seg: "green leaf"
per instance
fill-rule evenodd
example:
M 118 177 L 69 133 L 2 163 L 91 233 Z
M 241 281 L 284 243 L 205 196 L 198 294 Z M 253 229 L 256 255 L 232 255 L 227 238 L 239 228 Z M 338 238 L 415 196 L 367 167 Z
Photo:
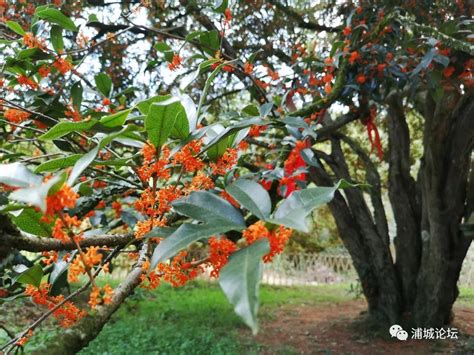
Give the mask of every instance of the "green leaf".
M 211 154 L 207 153 L 210 158 L 214 160 L 218 158 L 223 152 L 223 147 L 231 147 L 234 143 L 236 135 L 235 136 L 236 132 L 253 125 L 264 125 L 269 123 L 261 118 L 255 118 L 253 119 L 246 119 L 240 122 L 233 124 L 214 135 L 207 145 L 202 149 L 201 154 L 211 149 Z M 207 131 L 211 133 L 216 132 L 217 127 L 213 127 L 214 129 Z M 221 144 L 218 148 L 213 150 L 213 146 Z M 224 143 L 220 143 L 220 142 L 224 140 Z M 228 136 L 231 139 L 227 139 Z
M 104 126 L 107 127 L 113 127 L 122 126 L 125 122 L 128 116 L 131 111 L 131 109 L 126 109 L 128 110 L 121 111 L 111 115 L 101 118 L 99 122 Z
M 16 226 L 23 231 L 34 235 L 43 237 L 47 237 L 51 236 L 51 228 L 48 224 L 44 223 L 41 219 L 43 215 L 33 209 L 29 208 L 25 208 L 18 216 L 11 215 L 11 219 Z
M 259 116 L 260 112 L 258 107 L 254 105 L 247 105 L 243 110 L 242 108 L 242 113 L 246 114 L 247 116 L 251 116 L 256 117 L 254 116 Z
M 200 34 L 198 38 L 199 42 L 203 48 L 205 52 L 213 56 L 214 55 L 216 51 L 220 49 L 220 42 L 219 35 L 217 30 L 210 30 L 212 31 L 207 31 Z
M 257 316 L 259 305 L 258 291 L 262 272 L 262 257 L 267 254 L 270 250 L 268 239 L 264 238 L 259 240 L 247 247 L 242 249 L 231 255 L 227 264 L 220 271 L 219 283 L 230 303 L 234 306 L 234 310 L 251 329 L 254 335 L 258 332 L 258 327 Z
M 82 102 L 83 89 L 82 85 L 80 81 L 77 81 L 71 88 L 71 97 L 73 105 L 73 106 L 79 110 L 81 106 Z
M 158 42 L 153 46 L 157 51 L 162 52 L 171 51 L 172 49 L 169 45 L 164 42 Z
M 170 135 L 175 123 L 178 112 L 177 105 L 169 104 L 167 99 L 166 101 L 154 103 L 150 106 L 148 113 L 145 119 L 145 128 L 147 132 L 149 141 L 156 147 L 159 148 L 165 143 Z
M 209 223 L 217 222 L 232 225 L 237 228 L 245 228 L 245 222 L 240 212 L 227 201 L 216 195 L 207 191 L 198 191 L 192 193 L 187 197 L 174 201 L 172 205 L 175 211 L 181 214 L 202 222 Z
M 51 29 L 50 34 L 51 43 L 52 43 L 54 49 L 57 53 L 61 53 L 63 51 L 64 47 L 64 43 L 63 39 L 62 28 L 58 26 L 54 25 Z
M 43 276 L 43 270 L 40 264 L 35 264 L 30 268 L 23 272 L 17 277 L 15 281 L 19 283 L 32 285 L 36 287 L 39 287 L 41 283 L 41 280 Z
M 66 121 L 60 122 L 54 126 L 47 132 L 39 137 L 40 140 L 53 140 L 64 136 L 72 132 L 82 132 L 90 129 L 96 125 L 98 121 L 93 119 L 89 121 L 73 122 Z
M 81 158 L 82 154 L 75 154 L 65 157 L 58 158 L 46 161 L 37 166 L 35 170 L 34 170 L 36 173 L 53 171 L 56 170 L 63 169 L 72 166 Z
M 215 0 L 215 3 L 213 7 L 213 11 L 217 13 L 224 13 L 225 11 L 228 7 L 228 0 Z
M 210 89 L 212 83 L 215 78 L 220 71 L 223 66 L 227 65 L 232 62 L 225 62 L 220 64 L 219 64 L 209 76 L 207 80 L 206 81 L 203 91 L 201 95 L 197 110 L 197 114 L 196 115 L 199 120 L 200 113 L 203 105 L 205 101 L 207 95 Z
M 55 23 L 66 29 L 77 32 L 78 29 L 72 20 L 66 16 L 60 11 L 56 9 L 52 8 L 45 8 L 47 9 L 36 10 L 36 14 L 39 18 L 44 19 L 50 22 Z
M 93 161 L 96 157 L 99 151 L 99 145 L 97 145 L 97 146 L 87 153 L 82 156 L 75 164 L 71 172 L 67 183 L 68 183 L 69 186 L 72 186 L 76 179 Z
M 332 57 L 333 57 L 337 50 L 344 47 L 345 45 L 344 41 L 335 41 L 333 45 L 329 56 Z
M 222 223 L 215 222 L 210 224 L 191 224 L 187 223 L 183 224 L 175 231 L 158 244 L 158 245 L 155 249 L 151 259 L 150 270 L 154 269 L 158 264 L 169 259 L 196 241 L 215 235 L 221 234 L 235 229 L 237 227 L 232 224 L 227 225 Z M 158 231 L 156 234 L 161 235 Z
M 24 30 L 21 26 L 21 25 L 16 22 L 12 21 L 6 21 L 7 26 L 14 32 L 22 36 L 25 35 L 25 31 Z
M 97 88 L 104 96 L 109 97 L 111 93 L 112 89 L 112 81 L 109 77 L 109 76 L 103 73 L 100 73 L 94 77 Z
M 28 187 L 34 185 L 39 185 L 42 181 L 42 177 L 34 174 L 24 165 L 20 163 L 13 163 L 9 164 L 0 164 L 0 183 L 17 187 Z
M 69 262 L 62 260 L 61 254 L 65 254 L 63 251 L 58 257 L 58 261 L 54 263 L 53 269 L 50 274 L 48 282 L 51 286 L 50 295 L 55 296 L 60 294 L 62 289 L 68 285 L 67 277 L 67 273 L 69 264 Z
M 230 185 L 226 187 L 226 191 L 245 208 L 261 220 L 266 220 L 271 215 L 271 200 L 267 191 L 258 183 L 252 180 L 245 179 L 241 178 Z
M 274 214 L 272 222 L 279 224 L 305 232 L 309 232 L 309 229 L 306 223 L 306 218 L 315 208 L 330 202 L 333 198 L 336 191 L 341 183 L 339 183 L 332 187 L 321 187 L 309 188 L 293 192 L 277 209 Z

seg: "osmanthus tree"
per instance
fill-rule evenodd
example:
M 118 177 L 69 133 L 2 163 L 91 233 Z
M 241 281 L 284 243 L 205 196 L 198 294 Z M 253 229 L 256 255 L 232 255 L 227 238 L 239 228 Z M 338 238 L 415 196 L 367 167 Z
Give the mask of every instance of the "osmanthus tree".
M 391 323 L 408 321 L 419 326 L 439 327 L 449 321 L 463 259 L 471 243 L 472 184 L 471 159 L 474 128 L 472 90 L 472 22 L 469 2 L 417 2 L 377 1 L 354 3 L 328 3 L 268 1 L 204 2 L 193 1 L 89 2 L 28 3 L 0 1 L 2 19 L 2 125 L 1 208 L 2 303 L 28 296 L 46 312 L 2 347 L 3 352 L 22 346 L 45 319 L 51 316 L 68 329 L 48 345 L 48 352 L 77 352 L 96 336 L 118 307 L 137 287 L 154 288 L 164 281 L 179 287 L 208 269 L 246 324 L 256 331 L 257 291 L 261 263 L 282 252 L 293 229 L 308 231 L 305 219 L 314 208 L 328 201 L 343 241 L 353 259 L 371 314 Z M 117 288 L 97 286 L 96 277 L 110 268 L 118 254 L 125 253 L 133 260 L 133 267 Z M 393 256 L 382 193 L 387 187 L 396 224 L 395 251 Z M 406 117 L 422 122 L 422 159 L 414 159 L 410 137 L 421 133 L 411 131 Z M 207 247 L 207 257 L 196 261 L 187 251 L 197 242 Z M 90 309 L 79 308 L 75 300 L 79 293 L 88 293 Z M 355 137 L 357 124 L 367 127 L 366 145 Z M 352 178 L 364 169 L 366 182 Z M 29 261 L 23 252 L 40 253 Z M 379 172 L 388 168 L 388 181 Z

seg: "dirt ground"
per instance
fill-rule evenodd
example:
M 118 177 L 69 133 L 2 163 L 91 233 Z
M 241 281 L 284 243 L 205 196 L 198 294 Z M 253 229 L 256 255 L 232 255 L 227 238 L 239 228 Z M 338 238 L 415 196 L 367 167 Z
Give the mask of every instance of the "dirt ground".
M 455 308 L 455 320 L 451 327 L 457 328 L 459 332 L 459 340 L 411 340 L 411 329 L 406 329 L 410 338 L 406 341 L 398 340 L 389 336 L 388 330 L 371 331 L 363 320 L 363 312 L 367 309 L 364 300 L 355 300 L 339 304 L 330 304 L 318 307 L 312 306 L 293 306 L 279 310 L 275 316 L 261 325 L 261 331 L 256 340 L 270 349 L 289 347 L 302 354 L 422 354 L 445 353 L 474 354 L 474 307 L 459 306 Z M 274 351 L 264 350 L 262 354 L 270 354 Z

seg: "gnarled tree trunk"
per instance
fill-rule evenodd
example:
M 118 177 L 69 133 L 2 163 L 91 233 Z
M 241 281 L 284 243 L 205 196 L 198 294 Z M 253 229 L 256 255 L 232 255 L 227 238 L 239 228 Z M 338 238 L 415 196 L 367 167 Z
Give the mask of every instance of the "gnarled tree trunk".
M 417 179 L 411 176 L 410 147 L 410 136 L 402 99 L 396 94 L 390 95 L 387 100 L 389 150 L 387 159 L 389 163 L 388 192 L 396 223 L 395 250 L 395 260 L 392 260 L 386 217 L 382 203 L 380 177 L 375 166 L 361 148 L 352 140 L 341 134 L 333 135 L 330 155 L 315 150 L 321 164 L 311 168 L 310 176 L 317 185 L 329 185 L 334 183 L 334 179 L 351 179 L 341 144 L 347 144 L 364 164 L 372 208 L 368 204 L 360 188 L 350 188 L 336 195 L 330 206 L 342 239 L 351 256 L 369 306 L 370 313 L 392 324 L 398 322 L 408 314 L 413 325 L 438 327 L 450 322 L 453 304 L 458 296 L 457 284 L 463 261 L 472 240 L 461 231 L 461 225 L 472 209 L 468 204 L 469 198 L 468 194 L 469 174 L 472 169 L 472 152 L 474 136 L 474 104 L 471 93 L 462 95 L 449 91 L 440 101 L 434 103 L 429 92 L 425 95 L 423 154 Z

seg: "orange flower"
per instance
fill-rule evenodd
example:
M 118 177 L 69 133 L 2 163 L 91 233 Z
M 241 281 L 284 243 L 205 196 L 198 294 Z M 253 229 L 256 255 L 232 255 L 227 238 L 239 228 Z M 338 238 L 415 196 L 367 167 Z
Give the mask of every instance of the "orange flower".
M 229 169 L 230 170 L 237 162 L 237 149 L 229 148 L 227 148 L 224 154 L 218 159 L 217 163 L 212 163 L 210 164 L 212 171 L 213 175 L 225 175 Z
M 18 76 L 17 80 L 20 85 L 23 85 L 28 87 L 34 90 L 38 88 L 38 84 L 31 79 L 26 76 L 22 75 Z
M 87 269 L 90 269 L 97 265 L 101 263 L 103 256 L 98 250 L 101 248 L 92 246 L 87 248 L 85 252 L 81 255 L 76 256 L 71 263 L 69 268 L 68 277 L 68 282 L 77 282 L 80 275 L 86 273 Z
M 198 172 L 196 176 L 194 176 L 190 184 L 184 190 L 185 194 L 187 194 L 193 191 L 200 190 L 206 190 L 214 188 L 214 183 L 210 177 L 206 175 L 202 172 Z
M 187 144 L 178 152 L 174 155 L 173 164 L 176 165 L 182 165 L 185 172 L 194 172 L 203 169 L 205 165 L 200 158 L 196 156 L 200 151 L 202 145 L 202 141 L 198 140 L 194 140 Z
M 42 251 L 42 256 L 46 258 L 41 261 L 46 265 L 49 265 L 57 261 L 58 257 L 58 253 L 57 251 L 53 251 L 49 252 L 48 251 L 44 251 L 43 253 Z
M 52 195 L 51 196 L 47 196 L 46 200 L 47 206 L 45 216 L 46 218 L 54 216 L 57 213 L 65 208 L 69 208 L 69 209 L 74 207 L 79 196 L 79 195 L 72 190 L 67 184 L 64 184 L 59 191 Z
M 331 74 L 326 74 L 322 79 L 323 82 L 326 83 L 330 83 L 333 79 L 333 75 Z
M 58 58 L 57 58 L 53 64 L 54 67 L 63 75 L 70 71 L 73 67 L 72 63 L 70 62 L 66 59 L 60 57 Z
M 18 124 L 28 119 L 31 115 L 30 113 L 21 110 L 13 109 L 6 109 L 4 113 L 4 118 L 11 122 Z
M 158 273 L 162 275 L 162 280 L 170 283 L 173 287 L 177 287 L 182 286 L 190 280 L 195 279 L 203 270 L 201 266 L 193 267 L 191 263 L 184 261 L 187 256 L 187 251 L 183 251 L 178 254 L 172 259 L 170 264 L 164 264 L 162 263 L 158 264 L 157 269 Z
M 349 62 L 352 64 L 357 61 L 360 57 L 359 53 L 357 52 L 359 51 L 353 51 L 350 56 L 349 58 Z
M 251 137 L 257 137 L 261 135 L 261 133 L 265 131 L 268 127 L 267 125 L 260 126 L 256 125 L 252 125 L 250 129 L 248 135 Z
M 46 66 L 47 65 L 42 65 L 38 70 L 39 75 L 43 78 L 47 77 L 50 73 L 50 67 Z
M 232 14 L 230 9 L 228 8 L 226 8 L 224 12 L 225 18 L 225 20 L 227 24 L 231 22 L 232 18 Z
M 122 206 L 119 201 L 114 201 L 111 206 L 115 211 L 115 216 L 116 218 L 120 218 L 122 211 Z
M 451 77 L 455 71 L 455 68 L 453 66 L 450 66 L 446 67 L 443 71 L 443 75 L 446 79 Z
M 252 74 L 254 68 L 252 64 L 250 62 L 246 62 L 244 65 L 244 72 L 249 75 Z
M 357 83 L 361 84 L 361 85 L 365 83 L 366 81 L 366 77 L 362 74 L 358 74 L 356 77 L 356 79 Z
M 208 260 L 212 267 L 212 271 L 210 273 L 210 277 L 217 278 L 219 277 L 219 273 L 221 268 L 227 264 L 229 256 L 236 251 L 236 244 L 222 236 L 221 238 L 212 237 L 208 239 L 209 249 L 209 255 Z
M 263 257 L 264 262 L 268 262 L 272 261 L 273 257 L 278 254 L 282 253 L 287 242 L 291 236 L 292 232 L 291 228 L 285 228 L 282 226 L 277 227 L 270 231 L 267 229 L 263 221 L 258 221 L 244 230 L 242 234 L 245 239 L 249 245 L 262 238 L 266 238 L 269 240 L 270 248 L 270 252 Z
M 28 339 L 32 337 L 33 333 L 34 332 L 30 329 L 27 334 L 19 339 L 15 344 L 16 345 L 22 347 L 27 343 Z
M 182 58 L 176 53 L 174 53 L 171 63 L 168 64 L 168 68 L 172 71 L 177 70 L 182 64 Z
M 351 32 L 351 28 L 347 26 L 347 28 L 346 26 L 343 30 L 343 35 L 347 37 L 348 36 L 350 35 L 352 31 Z
M 35 48 L 44 49 L 45 47 L 45 45 L 44 40 L 38 38 L 34 36 L 34 34 L 30 32 L 26 32 L 23 36 L 23 41 L 26 46 L 30 48 Z
M 329 83 L 328 83 L 324 86 L 324 90 L 326 94 L 330 94 L 332 91 L 332 85 Z

